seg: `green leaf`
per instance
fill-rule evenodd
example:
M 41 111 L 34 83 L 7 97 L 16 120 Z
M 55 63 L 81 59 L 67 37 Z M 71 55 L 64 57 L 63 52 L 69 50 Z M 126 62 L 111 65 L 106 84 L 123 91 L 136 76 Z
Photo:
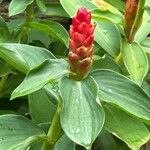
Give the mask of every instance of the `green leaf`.
M 23 102 L 18 102 L 21 103 L 17 106 L 18 105 L 14 103 L 15 101 L 12 103 L 12 101 L 11 103 L 9 99 L 11 94 L 16 87 L 22 82 L 24 78 L 24 74 L 19 73 L 15 72 L 9 72 L 12 73 L 12 74 L 8 76 L 7 81 L 3 88 L 2 93 L 1 92 L 0 96 L 3 97 L 3 100 L 2 99 L 1 102 L 4 101 L 3 102 L 6 107 L 10 107 L 10 109 L 14 110 L 13 106 L 14 107 L 18 107 L 15 109 L 19 109 L 19 108 L 22 103 Z M 8 98 L 8 100 L 4 99 L 4 97 Z M 3 107 L 0 105 L 1 108 L 5 107 L 3 105 Z
M 58 23 L 53 21 L 48 21 L 46 22 L 39 23 L 37 22 L 31 22 L 29 25 L 31 28 L 41 31 L 47 34 L 48 34 L 61 42 L 66 45 L 67 48 L 69 44 L 69 37 L 68 33 L 64 27 Z
M 15 68 L 24 73 L 26 73 L 29 68 L 29 67 L 26 61 L 22 58 L 20 54 L 17 53 L 3 47 L 0 47 L 0 58 L 4 59 L 6 62 Z
M 113 23 L 120 24 L 118 23 L 122 24 L 122 22 L 124 18 L 123 19 L 123 14 L 115 7 L 111 5 L 110 4 L 105 2 L 102 0 L 92 0 L 97 7 L 98 9 L 93 10 L 92 13 L 92 18 L 98 18 L 102 20 L 102 19 L 105 20 L 109 20 L 113 22 Z
M 102 56 L 104 57 L 99 57 L 98 55 L 94 55 L 93 58 L 93 62 L 91 70 L 102 69 L 100 68 L 106 69 L 110 69 L 115 71 L 121 73 L 121 69 L 119 65 L 115 62 L 113 58 L 107 55 Z
M 101 21 L 98 19 L 94 19 L 94 21 L 96 24 L 95 33 L 94 31 L 95 37 L 95 41 L 107 52 L 111 55 L 115 57 L 119 54 L 121 43 L 121 37 L 118 29 L 117 26 L 110 22 L 107 22 Z
M 19 27 L 25 23 L 25 18 L 21 17 L 21 18 L 16 19 L 18 18 L 14 19 L 10 19 L 8 23 L 7 21 L 7 23 L 8 28 L 11 34 L 12 32 L 14 36 L 15 35 L 17 34 L 19 29 L 21 29 Z M 18 39 L 15 39 L 15 43 L 17 40 Z
M 87 148 L 91 147 L 92 144 L 100 132 L 103 126 L 104 122 L 104 113 L 102 108 L 99 103 L 98 105 L 97 100 L 98 89 L 97 85 L 93 79 L 93 78 L 89 77 L 82 81 L 78 81 L 72 80 L 67 77 L 63 77 L 60 81 L 59 85 L 60 93 L 61 96 L 63 101 L 63 107 L 64 105 L 61 115 L 61 124 L 64 131 L 69 138 L 78 144 L 79 144 Z
M 50 123 L 46 122 L 44 123 L 38 124 L 38 125 L 47 135 L 50 125 Z M 43 142 L 37 142 L 39 143 L 35 143 L 33 146 L 32 144 L 29 150 L 41 150 L 41 148 L 43 144 Z M 45 140 L 46 140 L 46 139 L 45 138 Z
M 21 44 L 15 44 L 12 43 L 8 44 L 0 44 L 0 58 L 4 59 L 6 61 L 15 68 L 24 73 L 26 73 L 33 68 L 41 63 L 46 59 L 51 58 L 55 58 L 49 51 L 43 48 L 32 46 Z
M 126 67 L 130 75 L 130 78 L 138 84 L 141 85 L 143 81 L 143 80 L 147 73 L 149 68 L 148 61 L 147 57 L 145 53 L 140 45 L 134 42 L 135 43 L 130 44 L 126 42 L 123 42 L 122 52 L 122 56 Z
M 140 27 L 137 32 L 135 36 L 135 40 L 136 42 L 140 42 L 146 38 L 150 33 L 150 27 L 149 29 L 150 23 L 150 19 L 149 15 L 145 10 L 144 12 L 143 19 Z M 149 0 L 146 0 L 146 2 L 145 6 L 149 6 L 150 2 Z
M 45 4 L 45 0 L 36 0 L 37 5 L 42 12 L 44 12 L 48 9 L 47 8 Z
M 117 146 L 117 142 L 114 136 L 105 129 L 103 129 L 99 135 L 97 139 L 97 144 L 96 144 L 99 149 L 101 148 L 103 150 L 119 150 L 117 149 L 121 150 L 119 148 L 119 143 Z
M 60 4 L 60 3 L 55 2 L 57 3 L 52 2 L 54 3 L 50 3 L 46 4 L 47 10 L 44 12 L 42 13 L 45 15 L 51 16 L 64 17 L 69 18 L 69 16 Z
M 0 77 L 7 75 L 7 74 L 12 73 L 12 67 L 0 60 Z
M 65 10 L 71 17 L 74 16 L 77 11 L 77 9 L 81 7 L 85 7 L 90 10 L 98 8 L 96 6 L 96 5 L 89 1 L 85 0 L 60 0 L 61 5 L 62 5 Z
M 61 100 L 59 92 L 58 83 L 59 80 L 55 80 L 53 83 L 49 83 L 44 86 L 44 89 L 47 95 L 54 104 L 55 104 L 59 101 Z
M 70 140 L 66 135 L 63 135 L 57 142 L 54 148 L 54 150 L 75 150 L 75 143 Z
M 150 37 L 148 37 L 142 41 L 141 42 L 140 44 L 147 55 L 148 61 L 150 66 L 150 60 L 149 62 L 150 58 L 150 42 L 149 44 L 150 40 Z M 148 73 L 149 73 L 149 72 L 148 71 Z M 148 74 L 147 75 L 148 77 Z
M 34 142 L 39 140 L 39 137 L 43 135 L 43 136 L 45 135 L 43 131 L 37 126 L 33 124 L 30 120 L 22 116 L 16 115 L 1 115 L 0 118 L 0 145 L 1 149 L 6 150 L 24 150 Z
M 59 79 L 62 76 L 68 72 L 67 67 L 68 69 L 68 64 L 65 60 L 61 59 L 50 59 L 46 60 L 38 66 L 33 69 L 29 72 L 24 80 L 13 92 L 11 96 L 11 99 L 29 94 L 38 90 L 45 86 L 46 84 L 50 82 L 54 82 L 54 81 Z
M 117 108 L 113 106 L 109 105 L 105 105 L 105 109 L 106 117 L 105 126 L 107 130 L 122 140 L 133 150 L 141 149 L 140 148 L 141 146 L 147 142 L 150 138 L 150 133 L 144 124 L 139 121 L 126 113 L 124 111 L 120 110 Z
M 77 11 L 77 9 L 81 7 L 85 7 L 90 10 L 95 10 L 96 8 L 96 12 L 94 11 L 92 11 L 92 17 L 97 17 L 103 19 L 101 18 L 108 19 L 108 18 L 112 21 L 117 22 L 117 23 L 122 21 L 123 17 L 123 16 L 115 7 L 111 6 L 111 5 L 104 2 L 102 3 L 105 3 L 104 5 L 101 5 L 102 2 L 97 2 L 93 0 L 94 1 L 80 0 L 71 0 L 73 1 L 67 0 L 60 0 L 61 4 L 66 11 L 71 17 L 74 16 Z M 98 4 L 100 3 L 100 5 Z M 98 8 L 100 9 L 97 9 Z
M 144 8 L 147 12 L 150 16 L 150 6 L 145 6 Z
M 58 141 L 57 141 L 55 145 L 54 150 L 75 150 L 75 143 L 72 141 L 64 134 L 65 135 L 62 135 Z M 34 145 L 29 149 L 31 150 L 41 150 L 42 143 L 37 143 L 39 144 Z
M 149 16 L 146 22 L 145 20 L 137 32 L 135 36 L 135 40 L 136 42 L 140 42 L 146 38 L 149 34 L 150 32 L 150 27 L 149 29 L 150 23 L 150 18 Z
M 17 15 L 17 14 L 21 13 L 25 10 L 27 6 L 31 4 L 33 1 L 34 0 L 12 0 L 9 6 L 9 16 Z
M 2 17 L 0 15 L 0 36 L 1 34 L 0 39 L 0 43 L 8 42 L 11 41 L 12 37 L 12 35 L 10 33 L 6 23 Z
M 107 22 L 110 21 L 116 24 L 121 24 L 123 20 L 123 16 L 119 11 L 117 12 L 111 12 L 110 9 L 107 10 L 95 9 L 91 11 L 92 15 L 92 18 L 95 19 L 102 20 L 103 22 L 103 20 Z
M 0 0 L 0 4 L 2 1 L 4 0 Z
M 49 47 L 49 46 L 53 40 L 54 39 L 50 38 L 48 34 L 44 33 L 41 31 L 33 29 L 31 29 L 28 33 L 28 43 L 31 43 L 33 46 L 35 43 L 35 46 L 41 45 L 38 47 Z
M 17 112 L 9 110 L 0 110 L 0 115 L 9 114 L 17 114 Z
M 120 11 L 124 12 L 125 4 L 122 0 L 113 0 L 115 1 L 109 0 L 103 0 L 109 3 L 120 10 Z
M 147 37 L 147 38 L 141 41 L 141 44 L 142 46 L 150 48 L 150 37 Z
M 56 108 L 56 107 L 50 100 L 44 89 L 41 89 L 31 94 L 29 94 L 29 107 L 32 120 L 34 122 L 37 124 L 47 122 L 51 122 L 53 118 Z
M 135 116 L 140 118 L 147 123 L 150 124 L 150 97 L 145 93 L 143 89 L 133 82 L 124 76 L 120 74 L 110 70 L 100 69 L 102 70 L 97 70 L 92 72 L 91 74 L 94 78 L 99 86 L 99 96 L 100 100 L 104 101 L 108 103 L 112 103 L 120 107 L 124 110 Z

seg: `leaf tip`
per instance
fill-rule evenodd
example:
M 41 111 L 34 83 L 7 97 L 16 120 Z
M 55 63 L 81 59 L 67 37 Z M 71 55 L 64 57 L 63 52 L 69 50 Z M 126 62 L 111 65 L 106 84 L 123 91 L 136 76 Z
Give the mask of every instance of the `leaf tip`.
M 10 97 L 10 101 L 11 101 L 18 97 L 14 92 L 13 92 Z

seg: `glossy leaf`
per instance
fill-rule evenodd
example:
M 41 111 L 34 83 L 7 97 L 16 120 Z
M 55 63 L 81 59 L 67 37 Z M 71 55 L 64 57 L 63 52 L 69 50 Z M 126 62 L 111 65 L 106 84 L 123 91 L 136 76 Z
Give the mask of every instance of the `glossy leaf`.
M 67 46 L 65 47 L 68 47 L 69 37 L 69 36 L 66 30 L 63 26 L 56 22 L 52 21 L 48 21 L 46 22 L 41 23 L 35 22 L 31 22 L 29 25 L 30 27 L 34 29 L 39 30 L 53 37 L 61 42 Z
M 70 140 L 66 135 L 63 135 L 57 142 L 54 148 L 54 150 L 75 150 L 75 143 Z
M 121 67 L 115 62 L 113 58 L 107 55 L 102 56 L 104 57 L 99 57 L 98 55 L 94 55 L 93 58 L 93 63 L 91 69 L 91 70 L 102 69 L 102 68 L 105 69 L 110 69 L 115 71 L 121 73 Z
M 12 73 L 12 67 L 5 63 L 6 62 L 0 61 L 0 77 L 7 75 L 7 74 Z
M 112 21 L 114 23 L 121 24 L 123 20 L 123 15 L 117 8 L 102 0 L 93 0 L 91 1 L 95 3 L 94 4 L 99 8 L 93 11 L 92 12 L 92 17 L 95 18 L 99 18 L 100 20 L 104 19 Z
M 103 0 L 106 1 L 108 3 L 109 3 L 120 10 L 121 11 L 123 12 L 125 7 L 125 3 L 121 0 L 114 0 L 116 1 L 108 0 Z
M 149 63 L 149 59 L 150 49 L 150 45 L 149 41 L 150 43 L 150 38 L 148 37 L 140 43 L 143 49 L 147 55 L 148 61 Z M 150 66 L 150 63 L 149 64 Z
M 34 0 L 12 0 L 9 6 L 9 16 L 17 15 L 17 14 L 21 13 L 25 10 L 27 6 L 31 4 L 33 1 Z
M 150 37 L 148 37 L 142 41 L 141 40 L 141 44 L 143 47 L 150 48 Z
M 130 44 L 126 42 L 123 42 L 122 52 L 122 56 L 127 69 L 130 75 L 130 78 L 138 84 L 141 85 L 143 81 L 143 80 L 146 75 L 148 71 L 149 66 L 148 65 L 148 60 L 146 55 L 142 48 L 139 44 L 135 43 Z
M 97 141 L 95 145 L 97 146 L 95 147 L 100 149 L 101 148 L 103 150 L 111 150 L 109 149 L 114 150 L 115 150 L 119 149 L 119 143 L 117 146 L 117 142 L 114 136 L 105 129 L 103 129 L 99 135 L 97 139 Z
M 22 82 L 24 78 L 24 74 L 19 73 L 15 72 L 9 72 L 11 73 L 7 76 L 4 77 L 8 79 L 7 80 L 6 83 L 8 83 L 4 85 L 2 92 L 0 95 L 1 96 L 3 100 L 0 100 L 0 102 L 4 103 L 2 104 L 2 106 L 0 103 L 0 107 L 2 108 L 5 107 L 4 108 L 6 107 L 7 109 L 7 107 L 12 110 L 18 110 L 19 108 L 23 103 L 23 102 L 16 101 L 12 102 L 14 103 L 10 102 L 10 96 L 14 89 Z M 9 99 L 8 100 L 4 99 L 4 97 Z M 3 104 L 5 105 L 3 107 Z
M 54 81 L 53 83 L 49 83 L 44 86 L 44 89 L 47 95 L 54 104 L 55 104 L 59 101 L 61 100 L 59 92 L 58 83 L 59 80 Z
M 62 76 L 68 72 L 67 67 L 68 69 L 68 64 L 65 60 L 61 59 L 49 59 L 45 61 L 38 66 L 33 69 L 29 72 L 24 80 L 14 91 L 11 96 L 11 99 L 29 94 L 38 90 L 45 86 L 46 84 L 54 81 L 59 79 Z
M 26 73 L 29 68 L 29 67 L 26 61 L 22 58 L 20 54 L 12 51 L 3 47 L 0 46 L 0 58 L 4 59 L 6 62 L 18 70 L 24 73 Z
M 150 23 L 150 19 L 149 16 L 146 22 L 145 20 L 139 29 L 136 34 L 135 39 L 136 42 L 140 42 L 146 38 L 149 34 L 150 32 L 150 27 L 149 29 Z
M 100 21 L 99 19 L 94 19 L 95 24 L 96 22 L 95 37 L 95 41 L 107 52 L 111 55 L 115 57 L 119 54 L 119 52 L 121 44 L 121 38 L 118 28 L 113 23 L 109 22 Z
M 97 103 L 96 98 L 97 100 L 98 89 L 97 85 L 93 79 L 93 78 L 89 77 L 82 81 L 78 81 L 72 80 L 67 77 L 63 77 L 60 82 L 59 86 L 60 90 L 60 94 L 62 98 L 64 107 L 63 108 L 61 115 L 61 124 L 64 131 L 69 138 L 75 142 L 87 148 L 91 147 L 92 144 L 98 135 L 101 130 L 103 126 L 104 120 L 104 113 L 102 107 Z
M 44 12 L 48 9 L 47 8 L 45 4 L 45 1 L 43 0 L 36 0 L 36 2 L 39 8 L 42 12 Z
M 95 11 L 92 11 L 92 17 L 96 16 L 102 19 L 102 18 L 104 19 L 108 19 L 108 18 L 112 21 L 117 22 L 117 23 L 122 21 L 123 17 L 123 15 L 114 7 L 109 4 L 106 3 L 101 1 L 97 0 L 88 1 L 86 0 L 71 0 L 73 1 L 65 0 L 60 0 L 61 4 L 66 11 L 71 17 L 74 16 L 78 8 L 83 7 L 85 7 L 90 10 L 95 10 L 96 8 L 98 13 L 95 13 Z M 104 5 L 102 4 L 104 3 Z
M 92 17 L 93 19 L 97 19 L 102 21 L 109 22 L 110 21 L 116 24 L 121 24 L 123 20 L 123 16 L 120 12 L 120 15 L 117 11 L 116 13 L 114 12 L 115 13 L 111 12 L 108 8 L 108 11 L 107 9 L 105 10 L 95 9 L 91 11 L 92 13 Z
M 31 94 L 29 94 L 29 107 L 32 121 L 38 124 L 41 123 L 47 122 L 51 122 L 53 118 L 56 108 L 56 107 L 50 100 L 44 89 L 41 89 Z
M 54 39 L 50 38 L 48 34 L 44 33 L 41 31 L 33 29 L 31 29 L 28 33 L 28 43 L 32 44 L 33 45 L 38 46 L 39 44 L 39 47 L 46 47 L 46 48 L 50 45 L 53 40 Z
M 120 107 L 124 110 L 133 115 L 140 118 L 147 123 L 150 124 L 150 97 L 146 94 L 142 88 L 141 88 L 136 84 L 124 76 L 120 74 L 110 70 L 100 69 L 102 70 L 97 70 L 92 72 L 91 74 L 94 78 L 99 86 L 99 96 L 100 100 L 104 101 L 108 103 L 112 103 Z
M 135 40 L 136 42 L 140 42 L 146 38 L 150 33 L 150 27 L 149 29 L 150 23 L 150 19 L 149 15 L 147 11 L 144 11 L 142 23 L 141 21 L 141 25 L 135 36 Z M 148 0 L 146 0 L 145 3 L 145 7 L 149 7 L 150 1 Z
M 145 9 L 148 14 L 149 16 L 150 14 L 150 6 L 145 6 Z
M 71 17 L 74 16 L 78 8 L 83 7 L 83 6 L 90 10 L 95 9 L 97 8 L 95 4 L 89 1 L 85 0 L 60 0 L 61 5 L 62 5 L 65 10 Z
M 40 136 L 45 135 L 43 131 L 37 126 L 33 124 L 30 120 L 22 116 L 16 115 L 1 115 L 0 118 L 0 140 L 1 138 L 0 143 L 1 149 L 6 150 L 6 149 L 13 150 L 24 150 L 34 142 L 39 140 Z
M 8 27 L 10 32 L 13 33 L 14 32 L 18 32 L 16 30 L 19 28 L 17 27 L 25 23 L 25 18 L 19 18 L 17 19 L 11 19 L 8 23 L 7 21 L 7 25 Z
M 47 5 L 46 3 L 47 10 L 44 12 L 42 13 L 45 15 L 51 16 L 64 17 L 69 18 L 69 16 L 63 8 L 60 3 L 48 3 Z
M 75 143 L 72 141 L 64 134 L 65 135 L 62 135 L 58 141 L 56 143 L 54 147 L 54 150 L 75 150 Z M 34 145 L 29 149 L 32 150 L 41 150 L 42 143 L 39 143 Z
M 50 123 L 46 122 L 45 123 L 41 123 L 37 125 L 47 134 L 50 126 Z M 41 148 L 43 144 L 42 140 L 41 142 L 35 143 L 33 146 L 32 144 L 29 150 L 41 150 Z M 45 138 L 45 140 L 46 140 L 46 139 Z
M 41 63 L 46 59 L 51 58 L 55 58 L 49 51 L 43 48 L 32 46 L 21 44 L 15 44 L 11 43 L 6 44 L 8 43 L 4 44 L 0 44 L 0 57 L 6 61 L 15 68 L 24 73 L 26 73 L 33 68 Z
M 105 109 L 106 117 L 105 125 L 106 129 L 119 138 L 125 142 L 132 150 L 136 150 L 138 149 L 150 139 L 150 133 L 144 124 L 139 121 L 133 117 L 129 115 L 123 111 L 113 106 L 109 105 L 105 105 Z
M 0 36 L 1 34 L 0 39 L 0 43 L 7 42 L 11 41 L 12 37 L 10 33 L 6 23 L 2 17 L 0 15 Z

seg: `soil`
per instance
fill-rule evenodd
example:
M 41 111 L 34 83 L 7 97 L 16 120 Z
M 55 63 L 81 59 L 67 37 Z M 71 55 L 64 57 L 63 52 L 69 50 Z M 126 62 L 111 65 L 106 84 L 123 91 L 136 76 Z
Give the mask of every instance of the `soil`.
M 2 16 L 4 18 L 8 18 L 8 1 L 4 0 L 0 5 L 0 16 Z
M 10 1 L 8 0 L 3 0 L 1 4 L 0 5 L 0 16 L 4 18 L 6 20 L 4 21 L 9 21 L 10 19 L 14 19 L 18 18 L 23 17 L 24 14 L 20 14 L 12 17 L 9 17 L 8 12 L 8 8 Z

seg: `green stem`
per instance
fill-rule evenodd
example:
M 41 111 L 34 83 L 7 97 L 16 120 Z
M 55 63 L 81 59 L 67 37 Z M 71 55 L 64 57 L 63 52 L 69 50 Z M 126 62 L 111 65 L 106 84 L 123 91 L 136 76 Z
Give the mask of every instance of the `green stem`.
M 21 31 L 19 35 L 19 39 L 21 42 L 22 43 L 23 42 L 24 44 L 24 40 L 25 42 L 27 38 L 27 34 L 29 30 L 30 29 L 29 24 L 33 21 L 34 15 L 33 3 L 29 5 L 28 5 L 26 9 L 26 19 L 24 24 L 21 28 Z
M 27 24 L 31 22 L 32 22 L 32 21 L 34 17 L 33 4 L 33 3 L 29 5 L 28 5 L 26 9 L 26 19 L 25 24 Z
M 137 13 L 132 27 L 129 38 L 129 43 L 132 43 L 134 40 L 135 35 L 141 24 L 144 11 L 144 7 L 145 3 L 146 0 L 139 0 L 138 5 Z
M 1 97 L 6 83 L 8 78 L 8 74 L 6 75 L 1 78 L 0 85 L 0 97 Z
M 122 64 L 123 60 L 121 52 L 119 54 L 115 59 L 116 63 L 118 64 Z
M 53 119 L 47 135 L 49 138 L 49 142 L 44 142 L 42 146 L 41 150 L 53 150 L 55 145 L 55 144 L 62 135 L 63 131 L 60 123 L 60 118 L 61 106 L 59 103 Z

